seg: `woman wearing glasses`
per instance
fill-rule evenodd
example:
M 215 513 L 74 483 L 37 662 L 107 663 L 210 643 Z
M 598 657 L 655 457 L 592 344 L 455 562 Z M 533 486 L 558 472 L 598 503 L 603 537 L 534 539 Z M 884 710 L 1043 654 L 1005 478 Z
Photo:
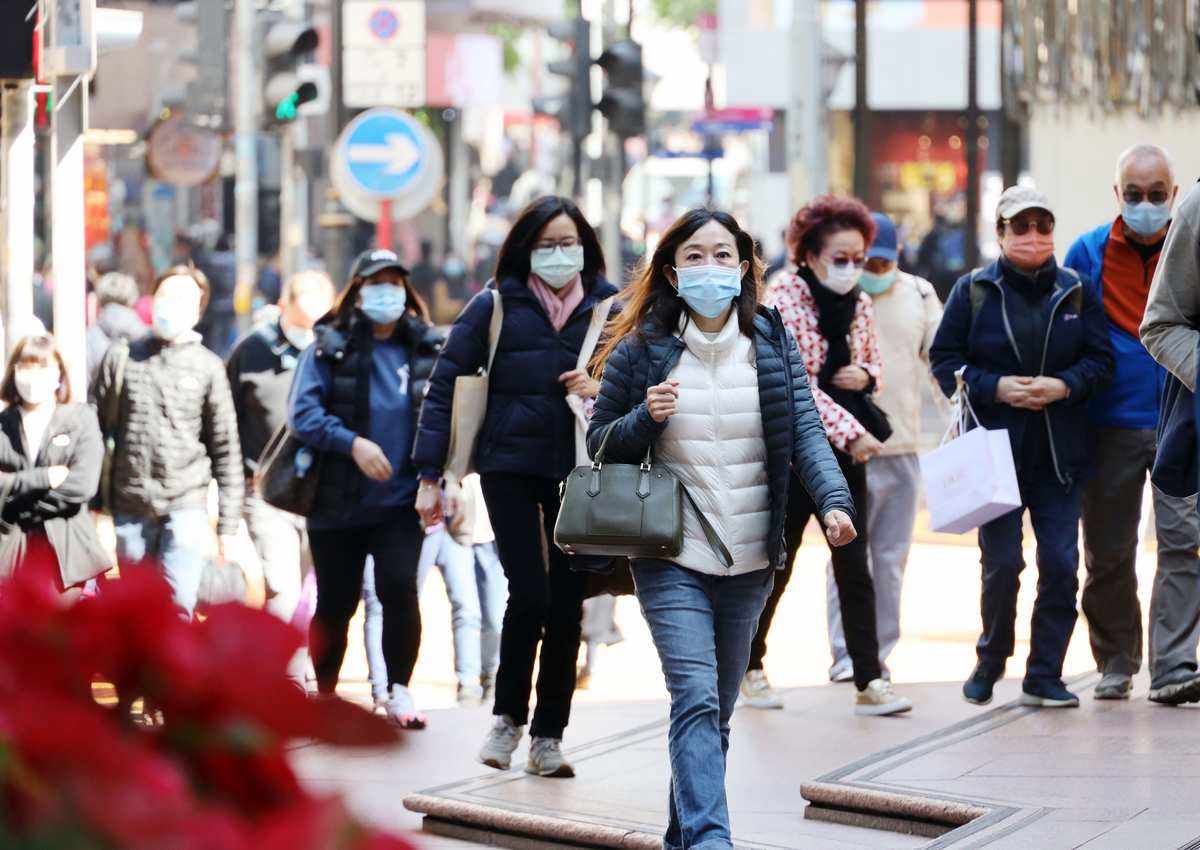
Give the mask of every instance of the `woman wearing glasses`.
M 855 198 L 822 196 L 798 211 L 788 227 L 787 244 L 798 273 L 781 276 L 768 288 L 764 302 L 778 309 L 786 326 L 795 338 L 809 375 L 814 401 L 860 516 L 867 516 L 866 462 L 878 454 L 891 431 L 887 419 L 870 399 L 882 376 L 871 298 L 857 286 L 876 227 L 868 209 Z M 883 676 L 879 658 L 874 587 L 869 567 L 867 534 L 864 524 L 853 543 L 830 549 L 848 649 L 857 690 L 855 714 L 877 716 L 908 712 L 912 701 L 896 694 Z M 782 702 L 770 686 L 763 669 L 767 637 L 778 603 L 787 585 L 806 524 L 818 510 L 803 487 L 791 487 L 785 531 L 788 556 L 760 619 L 742 689 L 744 703 L 757 708 L 782 708 Z
M 527 772 L 542 776 L 571 777 L 574 771 L 561 753 L 561 740 L 569 719 L 581 633 L 584 575 L 570 571 L 566 555 L 543 541 L 551 539 L 559 507 L 558 487 L 576 463 L 575 418 L 566 398 L 574 394 L 590 404 L 600 385 L 575 366 L 595 307 L 617 291 L 604 277 L 605 266 L 597 236 L 577 206 L 566 198 L 548 196 L 535 201 L 520 213 L 499 252 L 494 281 L 468 304 L 454 323 L 429 384 L 413 455 L 421 480 L 416 506 L 427 527 L 442 521 L 441 477 L 447 459 L 454 380 L 488 366 L 488 334 L 496 292 L 502 301 L 503 322 L 490 375 L 486 415 L 478 439 L 475 462 L 509 590 L 495 684 L 494 725 L 478 758 L 485 765 L 507 771 L 528 719 L 534 665 L 538 662 L 537 700 Z
M 1022 703 L 1038 707 L 1076 707 L 1080 701 L 1062 682 L 1062 665 L 1076 619 L 1081 478 L 1089 471 L 1086 447 L 1087 403 L 1094 391 L 1107 383 L 1114 369 L 1107 326 L 1094 283 L 1057 264 L 1054 257 L 1054 216 L 1047 197 L 1029 187 L 1012 187 L 1003 192 L 996 212 L 1001 259 L 960 279 L 952 290 L 930 356 L 934 374 L 946 395 L 953 395 L 960 370 L 974 410 L 982 427 L 1009 431 L 1023 506 L 979 528 L 982 563 L 982 634 L 977 645 L 977 666 L 962 689 L 966 701 L 985 706 L 1013 651 L 1019 574 L 1023 571 L 1022 536 L 1023 513 L 1028 509 L 1037 543 L 1038 580 Z

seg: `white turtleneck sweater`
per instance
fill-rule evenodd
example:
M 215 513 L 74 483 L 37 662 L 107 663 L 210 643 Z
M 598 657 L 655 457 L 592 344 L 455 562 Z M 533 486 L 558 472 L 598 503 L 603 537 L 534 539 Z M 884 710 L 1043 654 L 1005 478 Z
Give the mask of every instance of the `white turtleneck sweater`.
M 684 549 L 673 561 L 686 568 L 713 575 L 737 575 L 767 568 L 770 507 L 767 471 L 767 456 L 760 408 L 755 352 L 752 341 L 740 333 L 736 313 L 731 315 L 719 334 L 705 334 L 692 322 L 686 322 L 681 335 L 686 347 L 670 376 L 680 382 L 677 414 L 670 418 L 655 447 L 656 460 L 667 464 L 686 486 L 734 558 L 734 567 L 727 569 L 710 546 L 691 507 L 684 505 Z

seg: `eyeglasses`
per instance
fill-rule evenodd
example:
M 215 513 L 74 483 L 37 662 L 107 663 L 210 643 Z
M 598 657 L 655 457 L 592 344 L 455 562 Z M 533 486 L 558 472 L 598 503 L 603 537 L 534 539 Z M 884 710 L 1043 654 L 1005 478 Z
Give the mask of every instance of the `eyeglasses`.
M 570 237 L 558 241 L 548 240 L 538 241 L 534 246 L 534 250 L 543 250 L 561 248 L 572 248 L 581 244 L 578 238 Z
M 1123 199 L 1126 203 L 1133 204 L 1139 204 L 1146 200 L 1155 205 L 1161 205 L 1169 201 L 1170 195 L 1167 191 L 1159 190 L 1144 193 L 1140 190 L 1136 189 L 1126 189 L 1122 195 Z
M 1037 232 L 1042 235 L 1048 235 L 1054 232 L 1055 226 L 1055 218 L 1048 216 L 1038 216 L 1012 219 L 1008 220 L 1001 220 L 1003 224 L 1010 228 L 1012 233 L 1017 236 L 1022 236 L 1028 233 L 1031 228 L 1036 227 Z
M 844 256 L 829 258 L 821 258 L 829 265 L 839 268 L 843 268 L 848 265 L 852 265 L 856 268 L 863 268 L 866 262 L 865 254 L 854 257 Z

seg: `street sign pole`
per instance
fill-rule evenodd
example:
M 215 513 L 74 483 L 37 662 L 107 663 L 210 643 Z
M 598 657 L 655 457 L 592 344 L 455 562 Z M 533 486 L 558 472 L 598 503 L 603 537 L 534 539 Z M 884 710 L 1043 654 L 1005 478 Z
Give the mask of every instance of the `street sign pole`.
M 380 210 L 379 219 L 376 224 L 376 247 L 390 250 L 392 246 L 392 201 L 385 199 L 380 202 Z
M 33 118 L 33 94 L 31 85 L 23 82 L 0 87 L 0 188 L 0 236 L 3 288 L 0 292 L 3 302 L 0 353 L 7 356 L 16 340 L 10 329 L 25 323 L 32 314 L 32 295 L 34 263 L 35 156 Z

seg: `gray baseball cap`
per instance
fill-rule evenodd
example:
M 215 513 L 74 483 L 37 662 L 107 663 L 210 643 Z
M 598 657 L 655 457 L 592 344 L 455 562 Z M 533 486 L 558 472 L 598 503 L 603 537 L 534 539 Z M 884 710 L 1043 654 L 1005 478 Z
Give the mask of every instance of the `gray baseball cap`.
M 1022 212 L 1029 209 L 1042 209 L 1054 216 L 1054 213 L 1048 198 L 1042 193 L 1031 187 L 1025 186 L 1012 186 L 1003 192 L 998 203 L 996 212 L 997 218 L 1007 221 L 1011 220 Z

